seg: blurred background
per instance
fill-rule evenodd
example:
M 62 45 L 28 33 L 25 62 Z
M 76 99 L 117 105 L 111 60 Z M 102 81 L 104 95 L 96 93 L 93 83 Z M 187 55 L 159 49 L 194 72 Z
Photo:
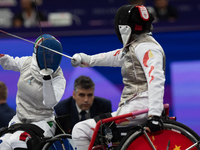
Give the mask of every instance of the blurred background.
M 162 45 L 166 55 L 166 77 L 164 103 L 170 103 L 170 116 L 176 116 L 178 121 L 189 126 L 200 135 L 200 115 L 199 111 L 200 105 L 200 39 L 200 0 L 120 0 L 36 0 L 39 14 L 36 13 L 35 1 L 27 0 L 0 0 L 0 30 L 2 30 L 27 39 L 33 42 L 41 34 L 39 26 L 41 26 L 43 34 L 51 34 L 60 40 L 63 46 L 64 53 L 71 56 L 76 53 L 83 52 L 89 54 L 95 54 L 112 50 L 123 47 L 115 34 L 114 25 L 114 17 L 116 12 L 119 7 L 125 4 L 142 4 L 146 6 L 150 12 L 154 15 L 155 19 L 153 23 L 154 28 L 153 33 L 154 38 Z M 61 66 L 67 81 L 67 87 L 63 100 L 72 94 L 74 81 L 79 75 L 84 74 L 90 76 L 96 84 L 95 95 L 107 98 L 112 102 L 114 112 L 117 108 L 123 86 L 120 68 L 101 67 L 85 68 L 84 69 L 79 67 L 75 68 L 71 67 L 70 59 L 63 56 Z M 33 44 L 14 38 L 3 33 L 0 33 L 0 42 L 1 48 L 0 53 L 4 54 L 8 54 L 14 57 L 18 57 L 32 55 L 33 49 Z M 14 110 L 16 106 L 15 99 L 17 88 L 17 81 L 19 76 L 19 72 L 7 71 L 0 68 L 0 80 L 7 84 L 9 92 L 8 103 Z M 40 21 L 36 18 L 38 14 Z

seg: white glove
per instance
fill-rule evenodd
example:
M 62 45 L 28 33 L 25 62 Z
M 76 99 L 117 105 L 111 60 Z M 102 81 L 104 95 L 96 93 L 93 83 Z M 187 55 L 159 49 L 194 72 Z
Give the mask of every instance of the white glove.
M 78 67 L 79 66 L 83 68 L 85 67 L 89 67 L 90 59 L 91 61 L 91 56 L 88 55 L 83 53 L 77 53 L 75 54 L 74 54 L 71 60 L 71 63 L 73 67 Z

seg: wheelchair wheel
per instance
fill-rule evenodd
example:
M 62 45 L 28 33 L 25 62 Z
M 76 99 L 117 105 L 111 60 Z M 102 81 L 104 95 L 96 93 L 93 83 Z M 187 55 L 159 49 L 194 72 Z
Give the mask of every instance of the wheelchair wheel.
M 156 149 L 157 150 L 180 150 L 184 149 L 184 150 L 188 148 L 200 140 L 200 138 L 193 130 L 186 126 L 180 123 L 173 120 L 163 120 L 163 123 L 164 129 L 157 132 L 151 133 L 147 133 L 153 144 Z M 152 146 L 151 145 L 143 132 L 143 128 L 138 130 L 133 130 L 128 133 L 122 140 L 119 145 L 117 149 L 120 150 L 153 150 Z M 197 147 L 193 147 L 192 150 L 200 150 L 200 149 L 197 144 Z
M 68 139 L 71 139 L 71 135 L 69 134 L 61 134 L 54 136 L 54 137 L 47 141 L 45 145 L 43 146 L 42 150 L 65 150 L 63 149 L 68 150 L 73 150 L 73 148 Z M 61 144 L 62 142 L 63 144 L 63 145 Z M 64 145 L 64 149 L 63 147 Z

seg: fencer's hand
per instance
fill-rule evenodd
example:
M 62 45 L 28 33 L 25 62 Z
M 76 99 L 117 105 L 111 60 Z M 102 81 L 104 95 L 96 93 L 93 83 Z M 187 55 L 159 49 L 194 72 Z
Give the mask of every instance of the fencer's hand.
M 160 130 L 163 129 L 163 123 L 160 117 L 158 116 L 150 116 L 147 121 L 146 126 L 146 130 L 150 132 L 155 132 Z
M 74 54 L 71 60 L 71 63 L 73 67 L 78 67 L 79 66 L 83 68 L 85 67 L 89 67 L 89 63 L 90 63 L 91 56 L 88 55 L 83 53 L 77 53 L 75 54 Z

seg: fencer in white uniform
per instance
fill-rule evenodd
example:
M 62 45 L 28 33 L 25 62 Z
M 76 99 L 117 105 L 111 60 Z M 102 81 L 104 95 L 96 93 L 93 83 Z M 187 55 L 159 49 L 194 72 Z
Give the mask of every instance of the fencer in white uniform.
M 138 125 L 142 123 L 146 123 L 147 129 L 148 131 L 153 132 L 160 130 L 162 127 L 162 122 L 160 118 L 163 110 L 164 82 L 165 84 L 165 55 L 163 50 L 159 43 L 153 38 L 151 33 L 152 27 L 153 15 L 150 14 L 144 5 L 124 5 L 117 10 L 115 17 L 115 27 L 116 33 L 119 39 L 123 44 L 123 48 L 107 52 L 89 56 L 89 55 L 82 53 L 75 54 L 71 62 L 74 67 L 78 66 L 83 67 L 105 66 L 108 67 L 121 67 L 121 72 L 123 79 L 124 88 L 121 97 L 118 109 L 110 115 L 115 116 L 149 108 L 148 114 L 143 114 L 123 119 L 117 122 L 117 127 L 132 126 Z M 94 131 L 96 123 L 94 119 L 89 119 L 78 123 L 74 127 L 72 133 L 72 138 L 78 150 L 87 150 Z
M 16 114 L 10 122 L 8 126 L 10 126 L 16 123 L 29 124 L 34 124 L 44 130 L 44 136 L 51 137 L 55 134 L 54 110 L 53 108 L 61 99 L 64 93 L 66 85 L 66 81 L 63 75 L 62 69 L 59 67 L 61 60 L 62 56 L 58 55 L 57 54 L 39 46 L 37 44 L 42 45 L 55 50 L 62 53 L 62 46 L 60 42 L 52 36 L 48 34 L 43 35 L 39 36 L 35 42 L 34 48 L 34 52 L 32 56 L 18 57 L 14 58 L 6 54 L 6 55 L 1 54 L 0 60 L 0 64 L 4 70 L 11 70 L 15 71 L 20 72 L 20 76 L 17 85 L 18 89 L 16 99 Z M 8 133 L 0 138 L 0 150 L 24 150 L 28 149 L 26 142 L 31 138 L 29 134 L 24 131 L 17 131 L 12 134 Z M 46 57 L 44 60 L 44 52 Z

